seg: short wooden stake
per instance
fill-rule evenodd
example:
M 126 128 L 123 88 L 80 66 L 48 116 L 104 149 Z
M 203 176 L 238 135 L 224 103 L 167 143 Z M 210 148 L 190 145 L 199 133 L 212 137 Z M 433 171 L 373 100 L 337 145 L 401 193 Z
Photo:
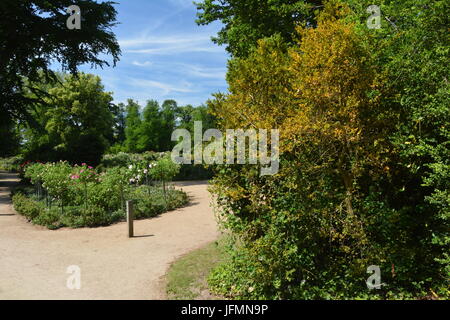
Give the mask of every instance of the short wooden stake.
M 133 202 L 131 201 L 127 201 L 126 203 L 127 213 L 127 217 L 128 233 L 128 237 L 130 238 L 134 237 L 134 209 Z

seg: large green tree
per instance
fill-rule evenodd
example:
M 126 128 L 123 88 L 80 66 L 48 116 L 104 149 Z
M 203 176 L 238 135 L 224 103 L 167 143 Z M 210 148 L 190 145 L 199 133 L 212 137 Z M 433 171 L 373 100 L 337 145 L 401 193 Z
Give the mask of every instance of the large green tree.
M 111 30 L 116 22 L 116 11 L 111 1 L 101 2 L 90 0 L 80 0 L 76 2 L 81 10 L 81 30 L 69 30 L 65 24 L 70 14 L 65 10 L 75 2 L 71 0 L 1 0 L 0 6 L 0 116 L 6 118 L 23 119 L 36 124 L 29 111 L 30 104 L 41 103 L 48 101 L 45 97 L 46 93 L 39 90 L 35 87 L 24 88 L 24 79 L 34 82 L 43 80 L 39 71 L 44 71 L 44 80 L 56 80 L 56 75 L 48 68 L 53 61 L 59 62 L 65 70 L 75 73 L 79 65 L 88 64 L 101 67 L 111 64 L 100 55 L 110 54 L 114 65 L 119 60 L 120 50 L 117 40 Z M 24 94 L 28 89 L 35 91 L 34 97 Z
M 125 137 L 126 117 L 126 109 L 125 104 L 121 103 L 117 104 L 111 104 L 111 110 L 114 117 L 113 134 L 113 136 L 111 142 L 113 144 L 121 144 L 125 141 L 126 135 Z
M 160 151 L 170 151 L 173 146 L 173 142 L 171 141 L 171 137 L 172 133 L 175 129 L 176 113 L 178 109 L 178 103 L 174 100 L 165 100 L 161 107 L 161 132 L 159 144 Z
M 185 105 L 187 106 L 178 107 L 176 113 L 176 127 L 189 130 L 193 138 L 194 134 L 194 124 L 196 120 L 202 122 L 203 131 L 206 131 L 208 129 L 212 129 L 217 128 L 216 117 L 210 113 L 210 110 L 207 106 L 203 105 L 196 107 L 191 106 L 193 105 Z
M 31 115 L 40 123 L 38 128 L 30 127 L 25 137 L 26 145 L 26 152 L 30 158 L 37 160 L 67 160 L 73 163 L 87 162 L 93 165 L 98 164 L 103 153 L 109 145 L 113 132 L 112 94 L 105 91 L 99 77 L 93 75 L 81 73 L 76 75 L 65 75 L 61 77 L 60 81 L 47 91 L 48 95 L 44 104 Z
M 3 115 L 0 119 L 0 149 L 1 153 L 0 156 L 11 156 L 17 153 L 19 149 L 20 142 L 20 138 L 19 133 L 16 127 L 11 119 L 7 116 Z
M 159 147 L 162 124 L 162 120 L 160 114 L 160 107 L 158 102 L 154 100 L 148 100 L 147 104 L 142 113 L 142 122 L 139 129 L 139 136 L 137 142 L 137 147 L 139 152 L 150 151 L 160 151 L 160 145 Z
M 227 51 L 236 57 L 244 57 L 248 55 L 252 48 L 256 47 L 258 40 L 267 37 L 277 34 L 281 35 L 286 41 L 293 42 L 296 34 L 295 27 L 300 23 L 315 24 L 314 11 L 322 7 L 322 0 L 204 0 L 196 3 L 198 11 L 198 15 L 197 23 L 201 25 L 206 25 L 216 21 L 222 22 L 224 26 L 213 40 L 216 43 L 220 45 L 226 45 Z
M 372 192 L 379 194 L 386 207 L 396 210 L 399 220 L 409 222 L 398 226 L 397 232 L 413 231 L 415 237 L 408 238 L 400 245 L 396 238 L 397 250 L 396 254 L 398 263 L 411 264 L 415 262 L 405 275 L 406 279 L 411 278 L 416 274 L 435 271 L 440 265 L 442 279 L 450 277 L 450 258 L 448 251 L 450 244 L 450 130 L 450 88 L 448 80 L 450 72 L 450 39 L 448 31 L 450 12 L 450 2 L 442 0 L 437 1 L 421 0 L 389 1 L 378 1 L 382 14 L 381 20 L 382 28 L 371 32 L 367 42 L 370 46 L 384 84 L 379 102 L 386 111 L 377 117 L 382 118 L 390 115 L 390 134 L 384 137 L 391 151 L 385 156 L 389 158 L 389 175 L 377 184 L 372 184 Z M 365 21 L 367 14 L 365 10 L 371 1 L 347 0 L 354 9 L 356 20 Z
M 140 129 L 142 121 L 141 117 L 140 108 L 139 104 L 131 99 L 129 99 L 126 106 L 125 129 L 125 136 L 124 149 L 128 152 L 138 152 L 138 141 L 140 133 Z
M 411 271 L 417 273 L 427 264 L 427 270 L 434 270 L 439 262 L 441 266 L 441 280 L 450 279 L 450 127 L 450 85 L 448 80 L 450 73 L 450 38 L 449 34 L 450 16 L 450 3 L 444 0 L 432 1 L 418 1 L 408 0 L 399 2 L 385 2 L 384 10 L 394 25 L 386 21 L 383 40 L 376 44 L 376 48 L 386 48 L 378 52 L 384 71 L 388 76 L 388 86 L 383 103 L 398 111 L 399 116 L 395 131 L 389 138 L 394 148 L 396 157 L 392 159 L 393 174 L 389 182 L 390 188 L 383 188 L 391 206 L 399 209 L 407 220 L 414 222 L 410 227 L 415 233 L 415 237 L 403 246 L 404 250 L 416 251 L 414 259 L 417 263 Z M 403 260 L 410 262 L 412 258 L 400 251 Z

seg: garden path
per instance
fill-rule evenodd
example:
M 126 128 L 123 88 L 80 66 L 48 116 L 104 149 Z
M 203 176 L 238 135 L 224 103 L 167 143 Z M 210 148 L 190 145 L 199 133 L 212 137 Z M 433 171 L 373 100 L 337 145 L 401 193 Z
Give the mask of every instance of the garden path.
M 206 182 L 192 182 L 176 184 L 191 196 L 191 202 L 189 206 L 167 213 L 155 218 L 135 222 L 135 238 L 127 238 L 127 223 L 120 223 L 107 227 L 88 229 L 62 229 L 55 231 L 32 225 L 14 211 L 9 201 L 9 190 L 17 181 L 16 175 L 0 171 L 0 300 L 11 299 L 76 299 L 139 299 L 165 299 L 163 277 L 171 263 L 184 254 L 203 246 L 217 238 L 219 234 L 213 211 L 210 205 L 211 201 Z M 66 285 L 68 277 L 67 268 L 72 265 L 79 266 L 81 271 L 81 290 L 69 290 Z

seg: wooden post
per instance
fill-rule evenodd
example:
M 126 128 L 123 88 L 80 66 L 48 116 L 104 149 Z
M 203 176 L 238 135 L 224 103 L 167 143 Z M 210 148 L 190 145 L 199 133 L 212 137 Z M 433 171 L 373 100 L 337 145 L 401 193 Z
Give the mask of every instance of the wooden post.
M 134 209 L 133 202 L 131 201 L 127 201 L 126 203 L 127 213 L 127 217 L 128 233 L 128 237 L 130 238 L 134 237 Z

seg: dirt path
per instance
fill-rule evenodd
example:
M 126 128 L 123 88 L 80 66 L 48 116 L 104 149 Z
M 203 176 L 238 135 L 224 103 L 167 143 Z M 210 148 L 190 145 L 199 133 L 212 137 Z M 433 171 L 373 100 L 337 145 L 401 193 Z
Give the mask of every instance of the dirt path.
M 210 204 L 210 196 L 205 182 L 186 183 L 181 186 L 192 198 L 190 206 L 166 213 L 157 218 L 135 222 L 135 238 L 127 239 L 127 227 L 124 222 L 109 227 L 92 229 L 64 229 L 53 231 L 27 223 L 25 219 L 15 213 L 10 204 L 8 190 L 15 182 L 15 175 L 0 172 L 0 299 L 165 299 L 164 290 L 161 279 L 172 262 L 182 255 L 215 240 L 219 235 Z M 66 285 L 67 279 L 70 275 L 65 272 L 70 265 L 80 266 L 81 272 L 81 290 L 69 290 Z

